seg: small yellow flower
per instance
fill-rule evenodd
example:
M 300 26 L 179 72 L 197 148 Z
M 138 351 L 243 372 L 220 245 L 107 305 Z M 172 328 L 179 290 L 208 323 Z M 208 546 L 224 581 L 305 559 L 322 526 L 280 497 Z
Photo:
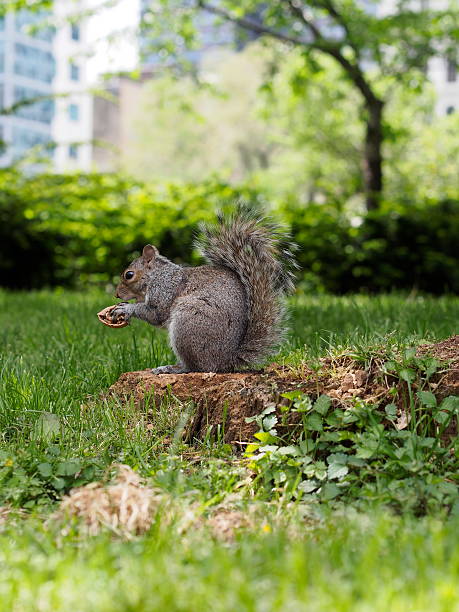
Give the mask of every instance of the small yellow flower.
M 264 533 L 271 533 L 272 530 L 270 525 L 266 523 L 264 523 L 261 528 Z
M 13 465 L 13 460 L 11 459 L 7 459 L 5 462 L 5 466 L 8 467 L 14 466 Z

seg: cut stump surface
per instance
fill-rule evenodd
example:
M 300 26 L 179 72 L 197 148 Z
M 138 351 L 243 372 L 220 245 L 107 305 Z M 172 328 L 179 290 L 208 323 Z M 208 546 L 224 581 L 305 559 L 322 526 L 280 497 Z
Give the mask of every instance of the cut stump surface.
M 371 366 L 364 371 L 360 364 L 347 355 L 335 358 L 323 358 L 319 369 L 310 369 L 307 365 L 294 369 L 273 365 L 261 372 L 226 373 L 152 374 L 151 370 L 124 373 L 110 389 L 112 394 L 126 400 L 132 399 L 141 410 L 146 394 L 152 393 L 156 406 L 171 396 L 179 402 L 193 402 L 195 409 L 185 434 L 188 440 L 205 438 L 211 428 L 222 427 L 225 442 L 233 444 L 251 441 L 258 428 L 255 422 L 246 423 L 246 418 L 256 416 L 270 405 L 288 404 L 288 400 L 281 396 L 286 392 L 300 390 L 315 400 L 320 394 L 327 394 L 336 406 L 349 407 L 358 397 L 377 406 L 394 401 L 393 387 L 397 385 L 398 395 L 395 399 L 402 413 L 403 396 L 405 383 L 388 381 L 381 372 L 382 360 L 376 356 Z M 448 365 L 432 378 L 431 389 L 440 400 L 449 395 L 459 395 L 459 334 L 436 344 L 420 346 L 418 356 L 429 354 Z M 400 422 L 404 421 L 401 413 Z

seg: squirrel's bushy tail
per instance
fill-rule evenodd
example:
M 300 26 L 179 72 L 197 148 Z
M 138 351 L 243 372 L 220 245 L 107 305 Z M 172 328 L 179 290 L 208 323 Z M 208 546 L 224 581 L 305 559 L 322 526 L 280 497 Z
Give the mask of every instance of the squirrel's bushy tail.
M 234 367 L 253 365 L 262 360 L 282 340 L 284 333 L 284 308 L 282 299 L 285 293 L 293 290 L 293 271 L 296 266 L 292 253 L 294 245 L 288 241 L 288 235 L 277 225 L 259 215 L 256 210 L 240 205 L 233 215 L 219 215 L 217 224 L 201 226 L 201 234 L 196 241 L 197 248 L 210 264 L 230 268 L 238 275 L 245 289 L 248 302 L 248 321 L 246 331 L 236 356 Z

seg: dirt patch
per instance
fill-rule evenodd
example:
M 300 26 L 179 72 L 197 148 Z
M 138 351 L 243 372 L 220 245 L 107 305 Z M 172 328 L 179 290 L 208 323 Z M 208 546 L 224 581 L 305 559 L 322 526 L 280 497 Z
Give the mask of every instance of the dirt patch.
M 433 385 L 433 390 L 439 401 L 450 395 L 459 395 L 459 335 L 455 335 L 441 342 L 435 344 L 419 346 L 418 355 L 429 355 L 448 365 L 437 375 Z
M 201 373 L 154 375 L 149 370 L 124 373 L 110 389 L 111 393 L 125 400 L 133 399 L 141 410 L 147 393 L 152 394 L 156 406 L 167 398 L 172 398 L 181 403 L 192 402 L 194 406 L 192 418 L 185 431 L 186 440 L 203 439 L 212 429 L 214 434 L 218 431 L 226 443 L 239 444 L 251 441 L 258 428 L 255 422 L 246 422 L 247 417 L 252 417 L 259 414 L 270 405 L 285 405 L 289 401 L 282 397 L 282 393 L 299 390 L 314 399 L 323 393 L 331 397 L 335 406 L 345 409 L 360 398 L 377 406 L 395 402 L 399 407 L 399 429 L 407 425 L 403 407 L 406 397 L 406 384 L 382 373 L 383 358 L 375 356 L 366 369 L 348 355 L 343 357 L 322 359 L 318 368 L 303 367 L 294 369 L 272 365 L 262 372 L 228 373 Z M 431 355 L 447 365 L 431 379 L 430 388 L 441 399 L 449 395 L 459 395 L 459 335 L 436 344 L 420 346 L 418 355 Z M 154 427 L 154 414 L 151 422 Z

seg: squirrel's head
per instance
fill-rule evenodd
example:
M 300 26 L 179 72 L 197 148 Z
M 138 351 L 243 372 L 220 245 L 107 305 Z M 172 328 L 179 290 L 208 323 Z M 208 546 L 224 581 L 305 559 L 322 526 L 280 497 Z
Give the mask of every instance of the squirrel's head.
M 121 275 L 121 279 L 116 289 L 115 297 L 127 301 L 135 298 L 137 302 L 143 302 L 145 298 L 146 286 L 146 280 L 148 275 L 148 271 L 154 264 L 156 258 L 159 254 L 158 248 L 148 244 L 143 249 L 142 255 L 131 263 Z

